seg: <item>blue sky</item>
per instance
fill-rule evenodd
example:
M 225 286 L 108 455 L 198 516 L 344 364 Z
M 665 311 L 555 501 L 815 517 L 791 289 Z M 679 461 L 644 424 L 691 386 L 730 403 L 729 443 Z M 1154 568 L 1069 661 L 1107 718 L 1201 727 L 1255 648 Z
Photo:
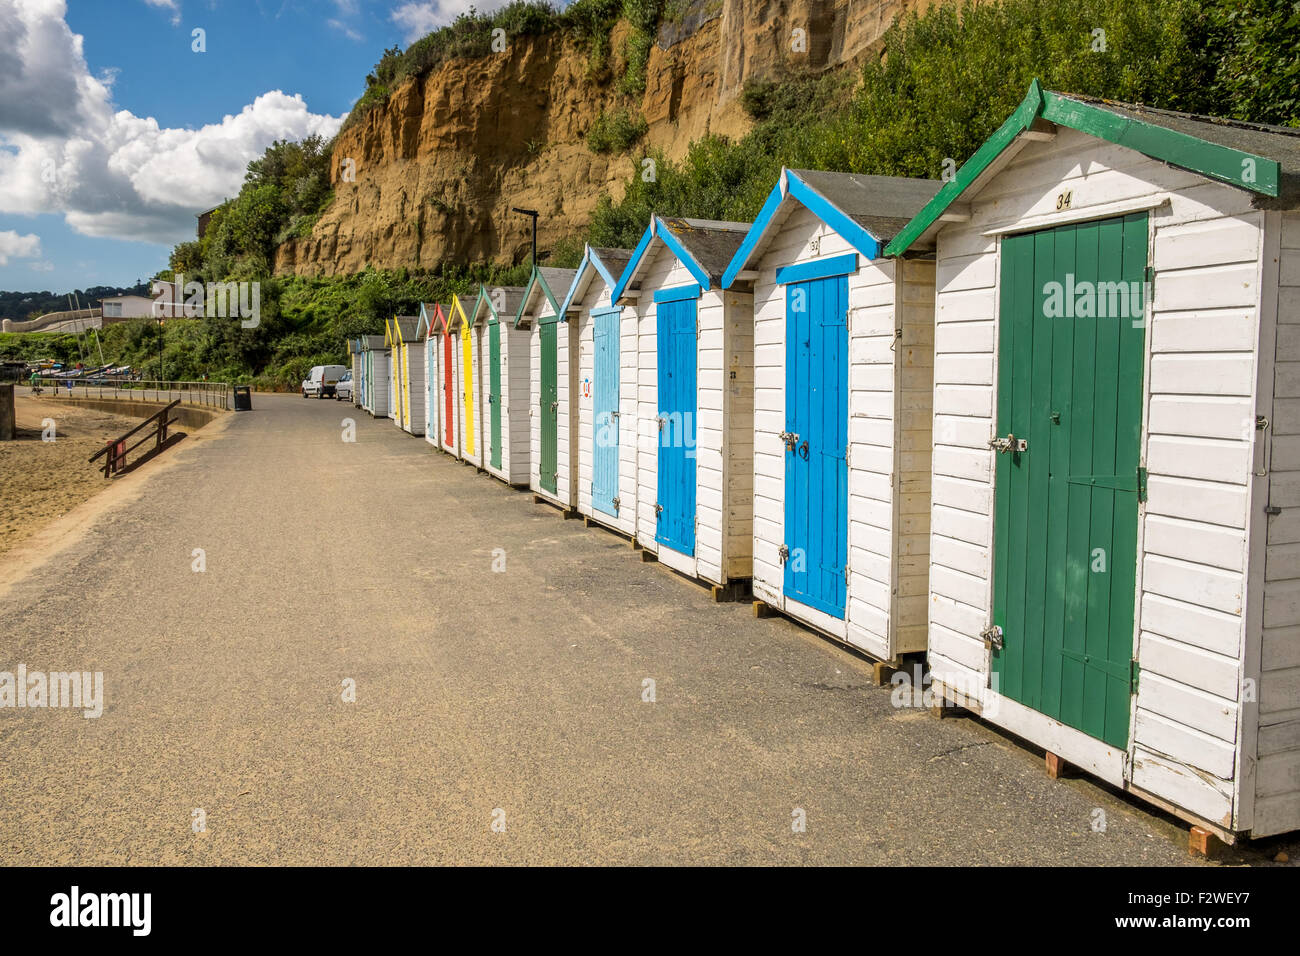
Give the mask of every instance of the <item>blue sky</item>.
M 313 131 L 331 136 L 364 88 L 364 79 L 386 47 L 401 45 L 451 19 L 471 4 L 453 0 L 0 0 L 0 49 L 16 53 L 0 76 L 0 289 L 58 292 L 95 285 L 129 285 L 165 267 L 170 244 L 193 236 L 194 214 L 237 192 L 244 166 L 276 138 L 299 139 Z M 205 52 L 194 52 L 195 29 L 202 29 Z M 489 0 L 476 4 L 481 11 L 502 5 Z

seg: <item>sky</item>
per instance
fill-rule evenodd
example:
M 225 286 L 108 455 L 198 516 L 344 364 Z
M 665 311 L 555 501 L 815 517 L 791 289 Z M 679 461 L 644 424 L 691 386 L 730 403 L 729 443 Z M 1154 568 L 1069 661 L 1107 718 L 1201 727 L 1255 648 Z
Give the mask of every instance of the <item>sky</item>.
M 365 78 L 387 47 L 404 46 L 474 6 L 483 13 L 504 4 L 502 0 L 99 0 L 0 0 L 0 290 L 61 292 L 99 285 L 130 286 L 166 267 L 171 245 L 195 237 L 196 214 L 238 193 L 247 164 L 277 139 L 298 140 L 313 133 L 332 137 L 364 88 Z

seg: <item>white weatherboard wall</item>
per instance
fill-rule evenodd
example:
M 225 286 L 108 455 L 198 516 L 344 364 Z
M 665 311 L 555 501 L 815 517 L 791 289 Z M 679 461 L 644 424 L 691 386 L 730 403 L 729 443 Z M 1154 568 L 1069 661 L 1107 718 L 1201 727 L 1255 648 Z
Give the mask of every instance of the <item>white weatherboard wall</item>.
M 407 356 L 409 383 L 409 406 L 407 418 L 407 429 L 412 435 L 423 436 L 426 423 L 426 411 L 425 404 L 427 399 L 425 350 L 423 342 L 413 342 L 403 346 Z
M 391 353 L 386 350 L 374 350 L 373 355 L 373 374 L 369 386 L 372 401 L 371 412 L 376 418 L 386 418 L 390 415 L 391 383 Z
M 614 517 L 592 506 L 595 428 L 594 411 L 594 321 L 591 311 L 610 308 L 610 288 L 597 276 L 589 284 L 583 297 L 573 304 L 581 311 L 576 317 L 571 314 L 568 321 L 576 326 L 578 363 L 576 376 L 579 384 L 578 421 L 578 509 L 580 513 L 628 535 L 635 535 L 637 466 L 637 321 L 635 308 L 625 306 L 620 313 L 619 356 L 619 410 L 618 431 L 619 449 L 618 514 Z M 580 389 L 583 382 L 592 383 L 592 392 Z
M 1266 229 L 1266 277 L 1269 260 L 1277 257 L 1279 282 L 1276 303 L 1277 319 L 1273 403 L 1266 462 L 1256 461 L 1256 470 L 1269 469 L 1268 504 L 1281 509 L 1280 514 L 1262 519 L 1255 508 L 1256 522 L 1267 521 L 1259 682 L 1257 698 L 1258 730 L 1255 745 L 1255 800 L 1252 830 L 1262 835 L 1284 832 L 1300 825 L 1300 213 L 1271 214 Z
M 488 373 L 490 362 L 490 330 L 485 326 L 483 333 L 484 413 L 481 417 L 485 431 L 484 467 L 490 474 L 513 486 L 527 487 L 529 480 L 529 393 L 530 365 L 529 348 L 530 334 L 528 329 L 514 329 L 512 316 L 504 315 L 498 320 L 500 324 L 501 440 L 502 444 L 500 469 L 492 465 L 491 425 L 490 412 L 486 397 L 490 392 Z
M 457 343 L 453 340 L 453 347 L 450 382 L 447 377 L 447 365 L 445 347 L 445 336 L 440 333 L 434 336 L 434 357 L 437 375 L 432 393 L 437 406 L 437 414 L 439 425 L 437 447 L 454 457 L 460 457 L 458 420 L 456 414 L 455 389 L 459 386 L 455 370 L 455 347 Z M 446 394 L 450 387 L 453 397 L 451 418 L 446 413 Z
M 1296 553 L 1279 540 L 1263 610 L 1266 631 L 1261 655 L 1258 621 L 1248 625 L 1248 583 L 1265 569 L 1249 567 L 1251 515 L 1262 515 L 1261 484 L 1251 477 L 1257 456 L 1255 414 L 1270 403 L 1271 377 L 1260 392 L 1260 334 L 1272 335 L 1266 294 L 1265 214 L 1251 207 L 1247 194 L 1063 127 L 1053 141 L 1028 144 L 972 198 L 970 221 L 946 226 L 938 235 L 930 597 L 930 661 L 936 681 L 981 696 L 984 716 L 1102 777 L 1225 830 L 1249 830 L 1255 811 L 1254 777 L 1260 781 L 1261 833 L 1297 827 L 1295 602 L 1286 610 L 1288 582 L 1299 576 Z M 978 635 L 990 620 L 993 552 L 993 452 L 986 443 L 994 436 L 999 264 L 996 232 L 1018 223 L 1040 228 L 1085 217 L 1093 206 L 1101 218 L 1139 210 L 1148 205 L 1155 293 L 1146 338 L 1142 459 L 1149 471 L 1148 500 L 1139 509 L 1135 652 L 1141 669 L 1126 753 L 987 690 L 991 656 Z M 1247 757 L 1256 746 L 1252 699 L 1255 687 L 1273 697 L 1260 703 L 1259 772 Z M 1072 206 L 1056 213 L 1057 195 L 1072 189 Z M 1260 657 L 1272 665 L 1260 683 Z M 1282 427 L 1300 432 L 1300 418 Z M 1289 444 L 1279 434 L 1274 453 Z
M 784 541 L 786 448 L 780 437 L 786 426 L 786 287 L 775 282 L 778 267 L 856 252 L 848 242 L 804 207 L 795 207 L 755 264 L 754 303 L 755 334 L 753 588 L 755 596 L 800 620 L 885 660 L 926 647 L 934 269 L 932 261 L 859 258 L 859 268 L 848 276 L 849 309 L 848 566 L 845 616 L 842 620 L 786 597 L 779 551 Z
M 696 279 L 664 245 L 658 241 L 643 266 L 640 292 L 636 303 L 638 440 L 637 444 L 636 541 L 673 569 L 718 585 L 752 574 L 754 373 L 753 294 L 707 290 L 698 298 L 696 465 L 696 531 L 694 556 L 681 555 L 656 541 L 657 465 L 659 448 L 657 378 L 657 310 L 652 296 L 656 290 L 695 283 Z
M 574 397 L 577 392 L 577 365 L 573 358 L 576 353 L 576 326 L 566 322 L 557 322 L 557 474 L 555 495 L 540 485 L 541 441 L 541 321 L 556 314 L 549 299 L 543 294 L 531 320 L 529 332 L 529 487 L 532 492 L 567 509 L 575 508 L 577 502 L 576 417 Z
M 442 380 L 442 365 L 438 363 L 438 337 L 431 332 L 424 338 L 424 360 L 425 370 L 424 393 L 424 440 L 437 447 L 442 431 L 442 406 L 438 399 L 442 397 L 442 388 L 439 384 Z

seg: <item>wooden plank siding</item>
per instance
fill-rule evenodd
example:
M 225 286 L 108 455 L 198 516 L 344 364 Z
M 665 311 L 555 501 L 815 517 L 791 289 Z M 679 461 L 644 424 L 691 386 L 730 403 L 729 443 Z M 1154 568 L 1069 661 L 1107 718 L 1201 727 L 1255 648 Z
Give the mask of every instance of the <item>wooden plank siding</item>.
M 426 424 L 426 355 L 423 341 L 414 341 L 402 345 L 407 367 L 406 379 L 406 391 L 407 409 L 405 424 L 406 429 L 411 435 L 424 436 Z
M 849 274 L 849 341 L 848 586 L 844 621 L 784 597 L 784 571 L 778 553 L 784 542 L 786 451 L 780 437 L 786 422 L 786 288 L 776 284 L 776 269 L 820 257 L 832 257 L 854 252 L 851 245 L 806 208 L 795 207 L 754 264 L 758 273 L 754 287 L 754 594 L 792 616 L 887 660 L 906 650 L 925 649 L 929 537 L 930 423 L 934 292 L 932 262 L 860 259 L 858 270 Z M 896 640 L 897 613 L 905 607 L 909 613 L 903 642 Z
M 996 695 L 986 691 L 990 657 L 978 634 L 990 621 L 993 526 L 992 450 L 998 314 L 999 232 L 1031 217 L 1038 228 L 1048 227 L 1060 194 L 1071 190 L 1071 217 L 1090 207 L 1149 209 L 1154 293 L 1148 332 L 1142 456 L 1149 471 L 1149 497 L 1140 514 L 1136 651 L 1141 671 L 1130 742 L 1121 772 L 1133 786 L 1224 826 L 1232 825 L 1245 619 L 1248 526 L 1260 293 L 1259 282 L 1263 214 L 1252 208 L 1247 194 L 1063 127 L 1052 142 L 1030 143 L 971 196 L 971 220 L 941 230 L 937 250 L 929 613 L 931 664 L 937 681 L 984 695 L 987 711 L 997 708 Z M 1038 724 L 1038 737 L 1057 732 L 1045 716 Z
M 551 302 L 545 295 L 539 295 L 528 331 L 529 366 L 528 415 L 529 460 L 528 481 L 530 490 L 566 509 L 575 509 L 577 504 L 576 417 L 577 364 L 575 360 L 577 327 L 570 323 L 556 322 L 557 378 L 556 382 L 558 407 L 556 446 L 556 490 L 554 494 L 542 486 L 540 480 L 541 452 L 541 321 L 556 314 Z
M 657 241 L 642 268 L 640 294 L 636 302 L 637 350 L 636 539 L 646 550 L 660 554 L 673 568 L 715 584 L 726 584 L 729 579 L 749 577 L 752 564 L 752 396 L 744 384 L 753 377 L 752 300 L 751 293 L 703 291 L 697 302 L 696 517 L 695 555 L 687 556 L 664 555 L 656 539 L 657 467 L 659 446 L 658 415 L 657 309 L 652 296 L 656 290 L 691 284 L 697 281 L 669 249 Z M 733 445 L 739 431 L 748 432 Z
M 595 427 L 593 395 L 580 389 L 583 382 L 595 383 L 594 359 L 595 352 L 593 311 L 611 308 L 610 289 L 597 274 L 592 278 L 582 296 L 571 303 L 569 320 L 576 328 L 577 365 L 575 375 L 579 386 L 577 408 L 577 505 L 579 512 L 630 536 L 635 536 L 636 504 L 636 434 L 637 350 L 635 309 L 626 306 L 620 315 L 619 358 L 618 485 L 619 509 L 616 517 L 594 508 L 592 502 Z
M 1273 401 L 1266 460 L 1254 462 L 1269 469 L 1268 503 L 1281 512 L 1266 518 L 1266 537 L 1260 670 L 1257 698 L 1259 728 L 1256 744 L 1255 800 L 1252 832 L 1265 836 L 1300 828 L 1300 213 L 1290 212 L 1279 217 L 1277 315 Z

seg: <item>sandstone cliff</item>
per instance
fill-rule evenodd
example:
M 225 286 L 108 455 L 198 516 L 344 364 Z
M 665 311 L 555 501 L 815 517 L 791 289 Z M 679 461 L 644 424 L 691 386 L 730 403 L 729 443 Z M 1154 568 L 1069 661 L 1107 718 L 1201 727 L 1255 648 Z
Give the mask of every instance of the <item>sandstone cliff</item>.
M 926 6 L 926 0 L 692 0 L 683 16 L 662 26 L 650 55 L 645 94 L 632 103 L 619 95 L 608 76 L 590 76 L 586 51 L 558 33 L 512 41 L 504 53 L 453 61 L 396 89 L 386 104 L 337 137 L 334 153 L 335 198 L 308 238 L 287 241 L 277 252 L 276 272 L 309 275 L 354 273 L 365 268 L 436 267 L 440 262 L 521 261 L 530 245 L 528 220 L 509 211 L 512 205 L 540 210 L 540 247 L 582 232 L 603 191 L 618 196 L 635 163 L 635 155 L 593 154 L 583 139 L 599 113 L 625 105 L 641 111 L 650 128 L 635 154 L 654 146 L 674 158 L 684 154 L 690 142 L 710 132 L 737 137 L 750 127 L 739 96 L 747 80 L 849 67 L 877 50 L 881 35 L 900 11 Z M 620 21 L 612 35 L 610 73 L 620 75 L 627 27 Z M 341 181 L 347 159 L 355 163 L 355 181 Z M 803 30 L 803 50 L 796 50 L 795 30 Z

